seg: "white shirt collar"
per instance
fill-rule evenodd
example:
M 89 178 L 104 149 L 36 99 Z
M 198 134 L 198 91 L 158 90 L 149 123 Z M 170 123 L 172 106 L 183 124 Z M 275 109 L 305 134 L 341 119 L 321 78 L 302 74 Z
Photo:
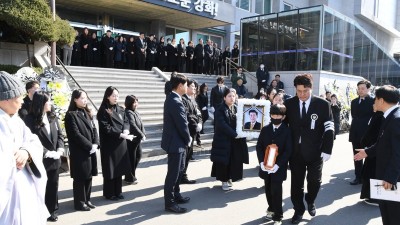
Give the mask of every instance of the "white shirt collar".
M 273 123 L 273 128 L 274 130 L 279 128 L 282 124 L 282 123 L 278 125 L 274 125 Z
M 391 107 L 385 111 L 383 117 L 384 115 L 385 120 L 389 114 L 396 108 L 399 106 L 397 104 Z
M 311 97 L 311 93 L 309 97 L 306 101 L 303 102 L 307 103 L 305 105 L 307 111 L 310 104 L 312 95 Z M 302 105 L 303 101 L 299 99 L 300 110 L 302 110 Z

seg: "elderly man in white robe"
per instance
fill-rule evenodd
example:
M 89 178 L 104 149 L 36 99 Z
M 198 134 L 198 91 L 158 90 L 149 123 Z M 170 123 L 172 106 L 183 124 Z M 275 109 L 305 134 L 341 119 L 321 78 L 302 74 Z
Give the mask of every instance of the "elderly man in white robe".
M 1 173 L 0 180 L 0 223 L 14 225 L 45 225 L 47 219 L 50 215 L 46 207 L 44 200 L 47 177 L 42 161 L 43 155 L 43 148 L 37 136 L 31 133 L 29 129 L 19 117 L 17 112 L 21 107 L 23 95 L 25 91 L 24 86 L 17 80 L 6 72 L 0 71 L 0 169 Z

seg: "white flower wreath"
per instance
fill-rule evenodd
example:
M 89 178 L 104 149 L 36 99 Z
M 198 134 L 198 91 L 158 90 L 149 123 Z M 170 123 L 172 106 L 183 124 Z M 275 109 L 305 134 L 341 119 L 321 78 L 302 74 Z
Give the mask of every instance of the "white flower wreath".
M 245 137 L 248 139 L 258 138 L 259 135 L 262 128 L 270 123 L 270 107 L 271 103 L 267 100 L 245 99 L 239 99 L 237 109 L 238 110 L 236 115 L 237 117 L 237 122 L 236 131 L 239 137 Z M 245 123 L 249 121 L 248 117 L 248 113 L 250 110 L 254 110 L 258 112 L 257 115 L 257 122 L 261 123 L 260 129 L 253 129 L 251 130 L 244 127 Z

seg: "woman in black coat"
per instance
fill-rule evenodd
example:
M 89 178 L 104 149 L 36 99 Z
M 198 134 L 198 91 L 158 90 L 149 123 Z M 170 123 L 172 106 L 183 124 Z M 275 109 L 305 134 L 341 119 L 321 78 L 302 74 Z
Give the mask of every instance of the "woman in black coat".
M 165 49 L 166 49 L 168 61 L 168 67 L 167 71 L 171 72 L 176 71 L 177 71 L 177 60 L 178 52 L 175 43 L 175 39 L 167 39 L 167 43 L 168 43 Z
M 211 176 L 222 182 L 222 190 L 228 190 L 232 187 L 231 181 L 241 180 L 243 177 L 243 163 L 249 164 L 248 148 L 245 138 L 237 138 L 236 127 L 236 114 L 237 110 L 234 104 L 236 95 L 235 90 L 231 88 L 224 91 L 224 104 L 221 104 L 215 112 L 215 131 L 212 144 L 211 153 L 211 161 L 213 162 Z
M 129 128 L 130 133 L 136 136 L 132 141 L 128 141 L 127 145 L 128 147 L 129 156 L 130 160 L 131 168 L 130 172 L 125 175 L 125 182 L 128 184 L 137 184 L 137 180 L 135 172 L 142 156 L 141 141 L 146 139 L 145 130 L 140 116 L 137 110 L 138 104 L 138 100 L 136 96 L 132 95 L 128 95 L 125 100 L 125 113 L 128 119 L 130 127 Z
M 70 169 L 70 174 L 73 179 L 73 188 L 74 206 L 76 210 L 87 211 L 96 207 L 90 202 L 92 183 L 92 176 L 96 176 L 98 175 L 96 151 L 97 151 L 99 144 L 99 140 L 96 127 L 93 122 L 92 114 L 87 105 L 87 93 L 83 90 L 79 89 L 73 91 L 72 94 L 70 104 L 67 112 L 65 116 L 65 129 L 67 134 L 69 147 Z
M 101 46 L 96 34 L 96 32 L 93 32 L 89 44 L 89 66 L 95 67 L 99 67 L 100 65 L 100 54 L 101 56 L 100 49 Z
M 26 124 L 34 134 L 36 134 L 43 146 L 43 162 L 47 175 L 47 181 L 45 197 L 45 203 L 50 215 L 47 221 L 57 221 L 58 219 L 57 215 L 58 205 L 58 192 L 59 176 L 58 171 L 61 164 L 60 156 L 64 153 L 64 144 L 62 132 L 58 120 L 53 111 L 49 96 L 44 91 L 40 91 L 33 94 L 32 103 L 29 114 L 24 119 Z
M 367 157 L 364 162 L 361 175 L 362 183 L 360 199 L 365 199 L 365 203 L 377 203 L 377 201 L 373 199 L 370 199 L 370 179 L 376 178 L 375 173 L 376 175 L 376 157 Z M 384 118 L 383 116 L 383 112 L 379 111 L 375 111 L 375 104 L 374 109 L 375 112 L 371 118 L 369 122 L 367 130 L 361 140 L 361 146 L 364 148 L 369 147 L 376 143 L 379 133 L 380 128 Z
M 134 44 L 134 38 L 132 35 L 129 39 L 129 40 L 126 45 L 126 67 L 129 69 L 134 69 L 135 61 L 135 57 L 134 53 L 135 49 Z
M 340 119 L 341 105 L 337 98 L 338 97 L 334 94 L 332 94 L 331 99 L 331 108 L 334 121 L 335 135 L 338 135 L 340 131 Z
M 206 83 L 203 83 L 200 87 L 199 93 L 197 97 L 196 96 L 196 101 L 200 110 L 201 110 L 202 120 L 202 129 L 200 132 L 200 134 L 204 134 L 204 123 L 208 120 L 209 116 L 208 111 L 208 95 L 207 90 L 208 92 L 208 87 Z
M 168 64 L 168 62 L 166 48 L 164 37 L 160 37 L 160 41 L 157 46 L 158 66 L 162 71 L 166 71 L 166 68 Z
M 119 92 L 115 87 L 109 86 L 106 90 L 100 107 L 97 116 L 99 125 L 100 147 L 102 167 L 102 171 L 104 180 L 103 187 L 103 195 L 106 199 L 115 200 L 124 199 L 122 192 L 122 176 L 130 172 L 130 165 L 126 139 L 127 140 L 133 140 L 133 135 L 129 135 L 129 123 L 124 111 L 123 107 L 118 105 Z

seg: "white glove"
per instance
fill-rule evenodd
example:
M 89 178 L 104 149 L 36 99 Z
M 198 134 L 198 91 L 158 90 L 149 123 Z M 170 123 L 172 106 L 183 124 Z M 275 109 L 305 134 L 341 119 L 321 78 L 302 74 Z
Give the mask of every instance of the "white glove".
M 243 137 L 239 136 L 238 134 L 235 138 L 235 139 L 239 139 Z
M 190 137 L 188 146 L 191 146 L 192 141 L 193 141 L 192 137 Z
M 113 47 L 111 47 L 108 49 L 112 51 L 113 49 Z
M 279 168 L 279 167 L 276 163 L 272 169 L 267 171 L 269 173 L 267 174 L 276 173 Z
M 196 132 L 200 132 L 202 129 L 202 124 L 198 123 L 197 125 Z
M 151 54 L 154 54 L 154 51 L 151 51 Z
M 91 151 L 90 149 L 90 154 L 91 154 L 95 153 L 98 149 L 98 145 L 97 144 L 93 144 L 92 147 Z
M 48 158 L 59 159 L 61 154 L 59 152 L 55 151 L 49 151 L 45 154 L 45 158 Z
M 262 83 L 266 81 L 267 80 L 262 80 Z
M 142 141 L 146 141 L 146 136 L 143 136 Z
M 123 130 L 123 134 L 129 134 L 129 130 Z
M 97 51 L 97 48 L 93 48 L 93 51 Z
M 210 110 L 210 112 L 215 112 L 215 111 L 214 107 L 211 107 Z
M 331 155 L 323 152 L 321 153 L 321 157 L 325 163 L 327 161 L 330 159 Z
M 265 167 L 263 162 L 261 162 L 260 165 L 261 170 L 267 172 L 268 172 L 268 171 Z
M 121 138 L 132 141 L 135 136 L 134 135 L 130 135 L 125 133 L 121 133 L 120 135 L 120 139 Z
M 207 107 L 205 106 L 201 109 L 203 110 L 207 110 Z

